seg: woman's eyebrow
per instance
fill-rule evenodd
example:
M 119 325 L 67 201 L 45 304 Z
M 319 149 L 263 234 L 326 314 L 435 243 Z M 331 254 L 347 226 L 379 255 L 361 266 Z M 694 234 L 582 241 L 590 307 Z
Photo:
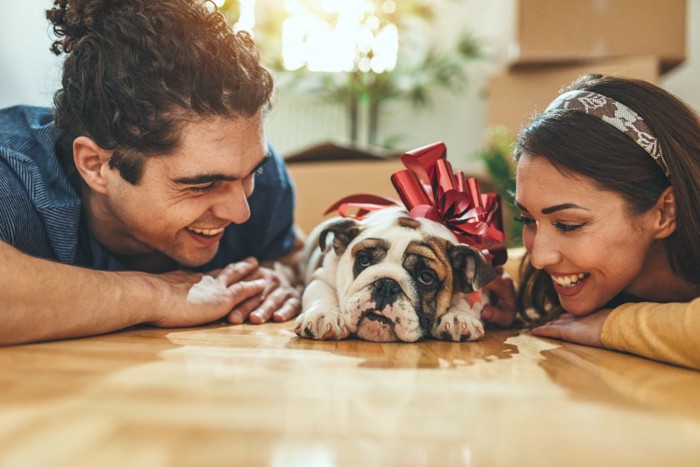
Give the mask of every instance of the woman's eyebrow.
M 185 185 L 197 185 L 210 183 L 220 181 L 234 181 L 239 179 L 238 177 L 217 173 L 213 173 L 209 174 L 203 174 L 172 179 L 174 183 Z M 257 171 L 272 158 L 272 154 L 268 152 L 246 177 Z
M 578 205 L 571 203 L 565 203 L 541 209 L 542 214 L 550 214 L 557 211 L 568 209 L 579 209 L 589 211 L 588 209 Z
M 525 207 L 520 203 L 516 200 L 515 199 L 514 203 L 516 207 L 522 211 L 527 212 L 529 212 L 527 208 Z
M 589 211 L 589 209 L 577 205 L 572 203 L 561 203 L 563 204 L 556 205 L 549 207 L 541 209 L 542 214 L 547 215 L 557 211 L 568 209 L 579 209 Z M 516 207 L 522 211 L 529 212 L 527 208 L 517 201 L 515 202 Z

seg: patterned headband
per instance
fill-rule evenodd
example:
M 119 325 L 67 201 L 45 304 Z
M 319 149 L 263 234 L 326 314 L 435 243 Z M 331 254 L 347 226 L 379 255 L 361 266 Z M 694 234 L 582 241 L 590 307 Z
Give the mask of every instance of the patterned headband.
M 574 90 L 561 94 L 550 104 L 544 112 L 556 109 L 570 109 L 594 116 L 611 125 L 628 136 L 647 152 L 662 169 L 668 179 L 670 172 L 657 139 L 650 128 L 638 113 L 623 104 L 603 95 L 587 91 Z

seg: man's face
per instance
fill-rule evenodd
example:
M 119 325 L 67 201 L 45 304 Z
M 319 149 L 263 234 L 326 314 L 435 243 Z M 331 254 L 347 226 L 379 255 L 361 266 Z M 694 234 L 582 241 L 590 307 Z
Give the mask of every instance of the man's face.
M 253 191 L 255 171 L 266 158 L 261 116 L 232 119 L 215 118 L 187 123 L 180 135 L 180 146 L 170 153 L 147 158 L 141 178 L 137 186 L 125 181 L 116 169 L 110 169 L 105 163 L 102 169 L 107 180 L 106 193 L 91 217 L 91 228 L 102 233 L 97 237 L 116 256 L 165 255 L 180 264 L 193 267 L 203 265 L 215 256 L 224 228 L 232 223 L 241 224 L 251 217 L 247 199 Z

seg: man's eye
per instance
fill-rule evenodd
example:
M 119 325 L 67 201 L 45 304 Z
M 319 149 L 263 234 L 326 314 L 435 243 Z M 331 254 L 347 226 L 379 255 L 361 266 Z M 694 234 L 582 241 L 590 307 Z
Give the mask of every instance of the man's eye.
M 267 152 L 264 157 L 260 164 L 257 166 L 253 173 L 257 175 L 262 175 L 264 172 L 264 166 L 273 158 L 272 153 Z
M 188 190 L 194 193 L 206 193 L 210 191 L 216 186 L 216 182 L 212 182 L 204 185 L 193 186 L 189 187 Z
M 437 281 L 437 277 L 435 273 L 431 270 L 422 270 L 418 276 L 418 281 L 422 284 L 428 286 L 433 286 Z

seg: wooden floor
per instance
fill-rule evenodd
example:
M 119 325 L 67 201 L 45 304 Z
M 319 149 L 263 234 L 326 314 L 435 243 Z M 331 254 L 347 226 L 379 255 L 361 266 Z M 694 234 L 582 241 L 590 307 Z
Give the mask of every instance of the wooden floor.
M 480 343 L 461 343 L 377 344 L 358 341 L 319 342 L 296 338 L 287 323 L 258 326 L 222 326 L 172 330 L 137 328 L 105 336 L 35 345 L 0 348 L 0 466 L 202 466 L 225 465 L 315 466 L 349 465 L 598 466 L 700 466 L 700 374 L 626 355 L 535 338 L 526 333 L 490 331 Z

